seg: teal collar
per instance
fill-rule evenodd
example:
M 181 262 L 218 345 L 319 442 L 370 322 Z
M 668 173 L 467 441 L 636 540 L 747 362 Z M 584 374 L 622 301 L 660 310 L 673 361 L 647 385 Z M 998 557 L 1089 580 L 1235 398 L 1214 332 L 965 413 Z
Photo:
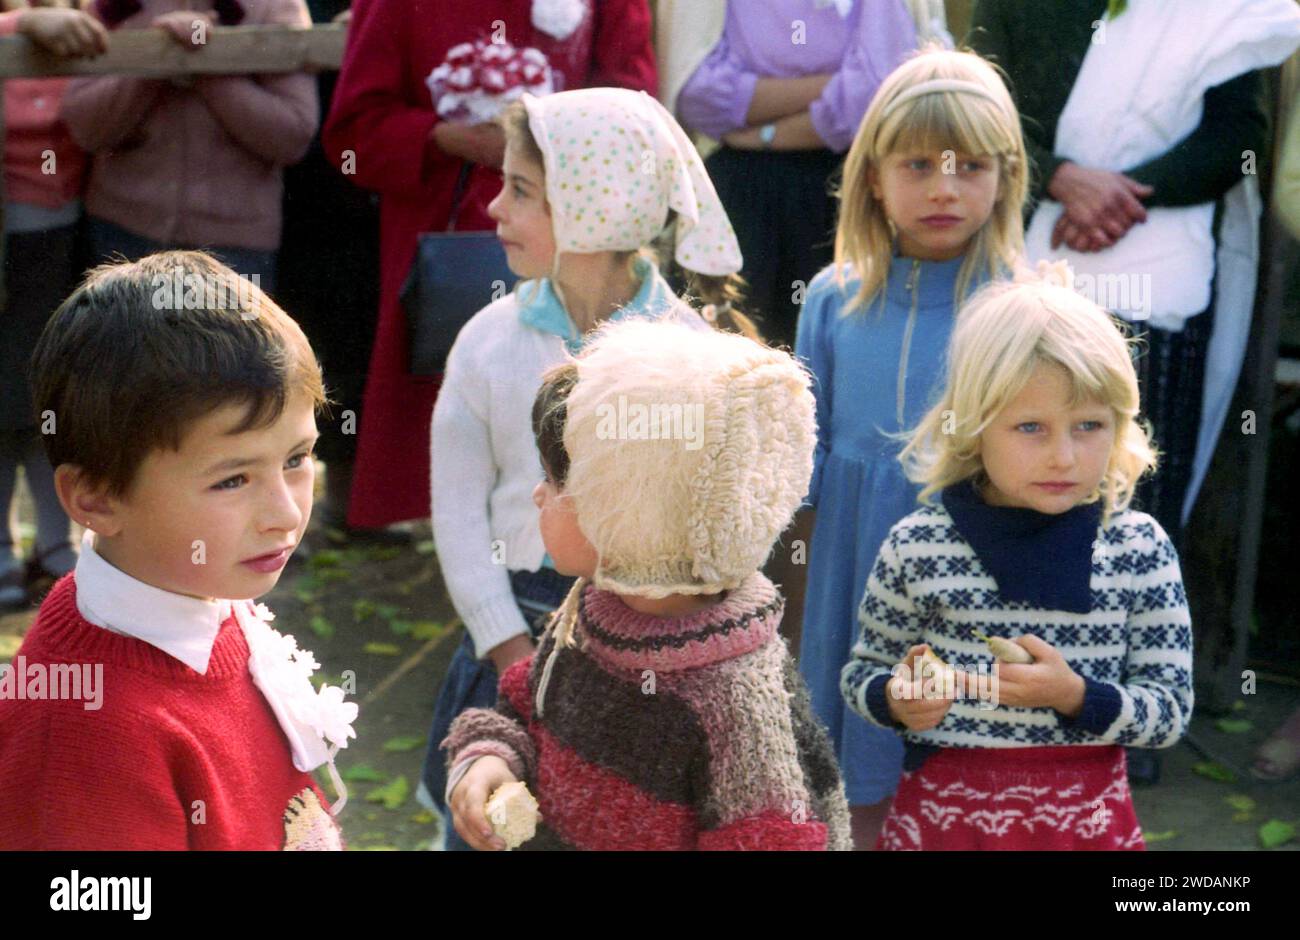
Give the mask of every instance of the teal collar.
M 555 292 L 549 277 L 526 282 L 519 287 L 520 305 L 519 317 L 522 323 L 539 331 L 557 336 L 564 340 L 569 352 L 575 354 L 581 351 L 585 337 L 579 333 Z M 657 269 L 648 259 L 638 256 L 633 261 L 633 270 L 640 282 L 637 292 L 629 303 L 613 312 L 610 320 L 620 320 L 633 315 L 656 319 L 664 315 L 678 303 L 678 299 Z

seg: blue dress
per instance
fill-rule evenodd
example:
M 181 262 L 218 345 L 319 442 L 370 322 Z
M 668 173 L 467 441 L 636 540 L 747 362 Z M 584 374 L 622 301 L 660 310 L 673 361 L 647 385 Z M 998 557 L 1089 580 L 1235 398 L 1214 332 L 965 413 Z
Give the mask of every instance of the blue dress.
M 835 282 L 833 269 L 824 269 L 811 283 L 798 325 L 796 353 L 813 372 L 819 437 L 808 501 L 817 511 L 809 562 L 799 666 L 811 694 L 814 710 L 825 724 L 836 749 L 850 805 L 876 804 L 894 794 L 901 771 L 904 745 L 896 733 L 870 724 L 846 704 L 840 693 L 840 675 L 858 635 L 857 612 L 873 562 L 890 528 L 915 508 L 920 487 L 907 480 L 897 457 L 905 442 L 885 436 L 913 428 L 941 394 L 945 373 L 947 345 L 955 315 L 954 292 L 963 257 L 941 263 L 894 257 L 885 291 L 863 309 L 842 313 L 861 283 L 850 275 L 842 288 Z

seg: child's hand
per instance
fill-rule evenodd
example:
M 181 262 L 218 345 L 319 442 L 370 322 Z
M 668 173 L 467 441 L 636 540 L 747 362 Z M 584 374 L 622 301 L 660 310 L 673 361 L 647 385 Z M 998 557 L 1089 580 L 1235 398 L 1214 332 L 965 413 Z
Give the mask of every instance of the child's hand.
M 189 51 L 193 51 L 205 44 L 207 33 L 215 24 L 210 12 L 202 11 L 176 10 L 156 17 L 151 22 L 152 27 L 162 29 L 183 47 Z
M 18 19 L 17 30 L 44 48 L 61 57 L 92 57 L 107 51 L 107 30 L 96 18 L 80 10 L 59 8 L 31 8 L 23 11 Z
M 1070 717 L 1076 717 L 1082 706 L 1085 685 L 1082 677 L 1075 673 L 1055 648 L 1039 638 L 1031 635 L 1024 635 L 1014 639 L 1034 657 L 1035 663 L 1017 664 L 994 661 L 994 693 L 999 704 L 1017 707 L 1050 707 Z
M 926 690 L 927 681 L 921 658 L 929 649 L 927 644 L 919 644 L 910 648 L 900 664 L 907 667 L 908 673 L 892 676 L 887 686 L 887 699 L 890 712 L 896 720 L 907 726 L 909 730 L 922 731 L 936 727 L 942 720 L 953 703 L 958 685 L 966 682 L 965 674 L 954 669 L 953 696 L 946 696 L 947 688 Z M 922 697 L 912 697 L 914 689 L 913 682 L 904 680 L 919 678 L 921 682 Z M 927 691 L 937 691 L 940 695 L 926 695 Z M 933 686 L 938 680 L 931 678 L 928 683 Z
M 487 654 L 496 669 L 498 676 L 502 676 L 509 667 L 519 660 L 524 659 L 533 654 L 536 648 L 535 642 L 526 634 L 519 634 L 490 649 Z
M 477 851 L 505 850 L 505 842 L 495 834 L 485 812 L 485 807 L 490 796 L 499 786 L 517 780 L 503 759 L 488 755 L 476 759 L 453 791 L 450 798 L 454 827 L 461 837 Z

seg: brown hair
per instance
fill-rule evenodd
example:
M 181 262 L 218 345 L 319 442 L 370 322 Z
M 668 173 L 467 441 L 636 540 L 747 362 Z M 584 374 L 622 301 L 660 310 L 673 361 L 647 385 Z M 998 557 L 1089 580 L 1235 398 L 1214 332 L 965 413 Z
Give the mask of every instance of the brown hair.
M 564 441 L 564 432 L 567 419 L 567 402 L 570 394 L 577 383 L 578 373 L 576 364 L 569 362 L 551 368 L 544 374 L 532 408 L 532 426 L 543 469 L 548 480 L 562 488 L 568 477 L 570 460 Z
M 707 275 L 685 270 L 688 301 L 697 301 L 701 308 L 701 314 L 716 328 L 723 331 L 737 333 L 758 343 L 767 343 L 756 323 L 739 308 L 744 298 L 745 280 L 739 274 Z
M 34 408 L 51 465 L 74 464 L 95 484 L 104 484 L 111 496 L 127 495 L 141 462 L 155 449 L 179 450 L 188 426 L 217 407 L 245 404 L 244 418 L 229 434 L 265 427 L 277 421 L 291 395 L 306 394 L 319 414 L 328 404 L 319 365 L 306 337 L 296 323 L 258 287 L 202 251 L 170 251 L 150 255 L 138 261 L 110 263 L 94 268 L 50 318 L 34 350 L 31 367 Z M 53 417 L 52 434 L 44 425 Z
M 516 100 L 505 107 L 497 120 L 504 132 L 508 145 L 513 145 L 520 154 L 544 167 L 544 159 L 542 151 L 530 127 L 527 111 L 522 101 Z

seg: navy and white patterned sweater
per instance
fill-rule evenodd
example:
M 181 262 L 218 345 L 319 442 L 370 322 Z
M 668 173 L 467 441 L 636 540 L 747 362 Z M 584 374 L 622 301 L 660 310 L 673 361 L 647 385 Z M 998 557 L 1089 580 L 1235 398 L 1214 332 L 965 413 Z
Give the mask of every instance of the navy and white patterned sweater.
M 1193 709 L 1191 624 L 1176 551 L 1162 527 L 1149 515 L 1131 509 L 1114 515 L 1099 531 L 1092 558 L 1090 613 L 1072 613 L 1006 601 L 999 595 L 996 584 L 942 505 L 927 505 L 915 511 L 893 526 L 877 557 L 858 613 L 862 631 L 841 677 L 841 691 L 849 705 L 873 723 L 900 731 L 908 745 L 980 748 L 1112 744 L 1157 748 L 1173 746 L 1186 731 Z M 994 657 L 974 633 L 1011 638 L 1030 633 L 1053 645 L 1086 684 L 1083 711 L 1073 720 L 1048 707 L 1026 708 L 1001 705 L 991 709 L 975 697 L 957 698 L 937 727 L 921 732 L 908 730 L 889 715 L 885 688 L 894 665 L 902 660 L 909 647 L 924 642 L 950 665 L 974 670 L 983 662 L 991 672 Z

